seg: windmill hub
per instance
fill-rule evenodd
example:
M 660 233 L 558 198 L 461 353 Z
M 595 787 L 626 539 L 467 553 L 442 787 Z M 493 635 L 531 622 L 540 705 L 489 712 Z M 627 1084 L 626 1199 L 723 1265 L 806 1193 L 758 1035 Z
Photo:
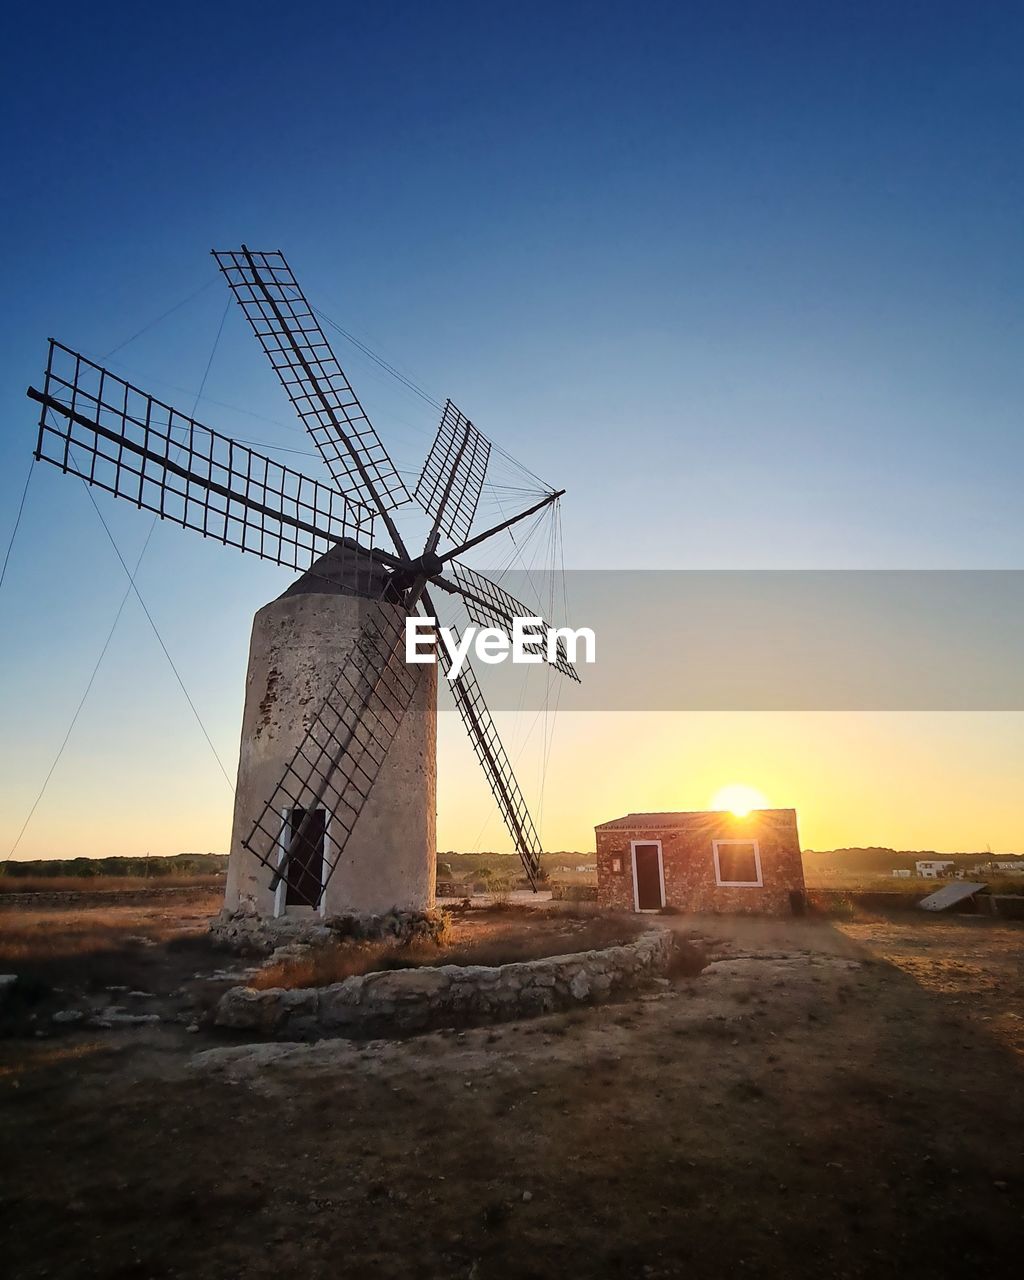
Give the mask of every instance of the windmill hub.
M 408 570 L 402 572 L 409 575 L 409 584 L 410 586 L 417 576 L 432 578 L 440 574 L 444 567 L 444 561 L 434 553 L 425 553 L 410 563 Z

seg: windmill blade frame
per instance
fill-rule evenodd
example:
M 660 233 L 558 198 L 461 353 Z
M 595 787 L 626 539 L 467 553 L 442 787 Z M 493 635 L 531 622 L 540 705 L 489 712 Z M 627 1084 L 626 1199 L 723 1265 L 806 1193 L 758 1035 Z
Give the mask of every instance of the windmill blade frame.
M 214 250 L 212 255 L 340 491 L 385 513 L 412 501 L 406 487 L 343 370 L 313 310 L 281 251 L 253 252 L 243 245 L 240 250 Z
M 456 560 L 450 560 L 449 565 L 455 580 L 451 585 L 462 598 L 473 622 L 482 627 L 497 627 L 511 633 L 516 618 L 535 617 L 539 615 L 486 576 Z M 580 677 L 573 663 L 569 659 L 562 637 L 556 637 L 554 661 L 548 659 L 548 645 L 550 636 L 554 629 L 542 619 L 543 635 L 538 637 L 536 644 L 527 644 L 527 651 L 539 654 L 543 660 L 576 683 L 580 683 Z
M 468 659 L 464 657 L 460 673 L 450 684 L 460 715 L 475 752 L 531 884 L 535 889 L 538 880 L 544 878 L 541 857 L 543 848 L 512 765 L 486 702 L 481 688 Z M 453 638 L 458 645 L 458 631 L 453 628 Z
M 469 537 L 485 479 L 492 445 L 448 398 L 436 435 L 412 495 L 427 514 L 435 517 L 434 533 L 462 542 Z
M 41 405 L 35 458 L 82 477 L 88 483 L 203 536 L 293 570 L 306 571 L 326 552 L 338 547 L 350 549 L 353 562 L 368 555 L 357 545 L 360 538 L 372 544 L 375 513 L 327 485 L 273 460 L 200 423 L 63 344 L 51 339 L 42 392 L 30 387 L 28 395 Z

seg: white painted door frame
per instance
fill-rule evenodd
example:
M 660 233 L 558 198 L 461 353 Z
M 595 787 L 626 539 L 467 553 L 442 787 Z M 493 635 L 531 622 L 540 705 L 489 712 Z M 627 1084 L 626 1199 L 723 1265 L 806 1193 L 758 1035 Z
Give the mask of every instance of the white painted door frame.
M 649 913 L 658 911 L 660 908 L 639 908 L 636 854 L 636 846 L 657 846 L 658 858 L 661 904 L 662 909 L 666 904 L 664 873 L 664 862 L 662 841 L 655 839 L 642 839 L 630 841 L 634 904 L 635 912 Z
M 329 820 L 325 813 L 325 824 L 323 842 L 323 857 L 321 867 L 321 894 L 317 913 L 322 917 L 326 915 L 326 886 L 329 873 L 328 855 L 330 850 Z M 281 810 L 281 824 L 277 844 L 277 867 L 282 865 L 286 849 L 285 835 L 290 829 L 288 817 L 290 810 L 286 807 Z M 279 881 L 275 893 L 273 918 L 279 918 L 285 915 L 287 910 L 286 900 L 287 880 L 283 878 Z
M 277 865 L 279 869 L 282 865 L 286 851 L 285 834 L 289 826 L 288 819 L 288 807 L 281 809 L 280 815 L 281 823 L 277 843 Z M 281 918 L 285 913 L 287 883 L 283 876 L 278 882 L 275 892 L 274 901 L 274 918 Z

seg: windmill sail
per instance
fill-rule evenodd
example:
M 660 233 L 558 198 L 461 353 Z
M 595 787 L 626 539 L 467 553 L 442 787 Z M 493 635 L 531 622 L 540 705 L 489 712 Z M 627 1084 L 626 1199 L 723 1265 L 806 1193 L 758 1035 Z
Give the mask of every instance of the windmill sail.
M 337 359 L 313 311 L 281 252 L 254 253 L 243 247 L 238 251 L 213 251 L 216 261 L 339 489 L 375 509 L 391 510 L 411 501 L 408 492 Z
M 471 619 L 479 626 L 500 628 L 510 633 L 516 618 L 536 617 L 536 613 L 484 575 L 454 560 L 449 563 Z M 549 636 L 553 628 L 543 622 L 542 636 L 532 648 L 560 672 L 579 684 L 581 678 L 569 658 L 562 638 L 557 639 L 553 661 L 547 657 Z
M 482 490 L 492 445 L 458 409 L 449 398 L 446 403 L 437 433 L 416 486 L 414 496 L 424 510 L 435 518 L 435 531 L 459 543 L 468 538 Z
M 541 861 L 542 845 L 513 769 L 475 675 L 465 657 L 460 674 L 451 685 L 458 709 L 477 757 L 532 885 L 543 876 Z M 456 631 L 453 638 L 457 645 L 459 639 Z
M 167 520 L 290 569 L 304 571 L 332 547 L 350 548 L 354 559 L 360 554 L 355 539 L 373 540 L 373 513 L 326 485 L 267 458 L 188 417 L 60 343 L 51 341 L 43 390 L 28 392 L 41 406 L 36 456 Z

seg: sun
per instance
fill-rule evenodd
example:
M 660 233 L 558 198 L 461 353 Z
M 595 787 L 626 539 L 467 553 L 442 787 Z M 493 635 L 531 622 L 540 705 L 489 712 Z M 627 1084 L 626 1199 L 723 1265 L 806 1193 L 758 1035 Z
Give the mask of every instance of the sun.
M 743 784 L 733 783 L 720 788 L 712 799 L 710 807 L 714 810 L 731 811 L 736 817 L 746 817 L 752 810 L 768 808 L 768 800 L 761 791 Z

